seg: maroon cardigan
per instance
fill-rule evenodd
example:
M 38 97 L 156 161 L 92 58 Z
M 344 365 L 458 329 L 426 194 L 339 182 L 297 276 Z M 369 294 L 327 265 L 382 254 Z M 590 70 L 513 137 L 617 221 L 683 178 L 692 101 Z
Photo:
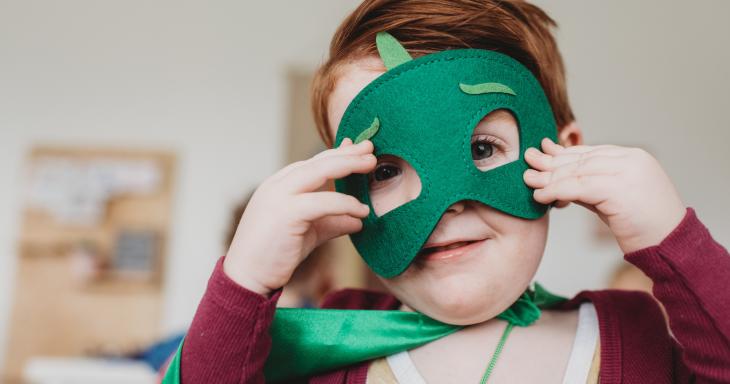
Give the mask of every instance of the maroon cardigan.
M 654 281 L 653 294 L 666 308 L 671 330 L 676 340 L 670 336 L 660 307 L 651 296 L 643 292 L 616 290 L 582 291 L 559 308 L 567 310 L 577 308 L 582 301 L 591 301 L 596 309 L 599 321 L 601 357 L 600 380 L 602 384 L 627 383 L 730 383 L 730 253 L 713 239 L 692 208 L 687 208 L 685 216 L 675 229 L 659 244 L 624 255 L 625 259 L 638 267 Z M 267 297 L 239 286 L 223 273 L 221 258 L 216 265 L 186 337 L 182 353 L 181 368 L 183 384 L 212 383 L 264 383 L 263 367 L 271 347 L 271 340 L 268 332 L 282 288 L 278 289 Z M 327 295 L 322 308 L 369 309 L 397 309 L 401 303 L 391 294 L 359 289 L 345 289 Z M 370 360 L 310 378 L 308 383 L 365 384 Z

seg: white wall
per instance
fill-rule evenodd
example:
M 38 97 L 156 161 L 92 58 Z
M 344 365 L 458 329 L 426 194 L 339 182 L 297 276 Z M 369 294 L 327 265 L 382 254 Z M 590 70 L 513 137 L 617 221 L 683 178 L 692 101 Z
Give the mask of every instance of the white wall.
M 639 146 L 654 154 L 674 181 L 685 203 L 696 209 L 698 216 L 722 245 L 730 246 L 730 202 L 726 199 L 730 186 L 730 152 L 726 149 L 730 138 L 730 124 L 726 118 L 730 103 L 730 52 L 727 48 L 730 26 L 725 20 L 730 11 L 730 1 L 669 2 L 660 0 L 642 1 L 540 1 L 535 2 L 544 8 L 559 24 L 559 42 L 567 66 L 570 97 L 578 122 L 582 126 L 587 144 L 609 144 Z M 537 277 L 562 293 L 571 294 L 582 288 L 599 288 L 604 284 L 606 275 L 622 255 L 613 241 L 607 244 L 591 244 L 589 234 L 596 216 L 579 206 L 575 205 L 551 214 L 551 231 L 545 258 Z
M 196 2 L 184 1 L 66 1 L 0 0 L 0 285 L 0 355 L 5 336 L 15 261 L 15 246 L 21 201 L 21 169 L 23 156 L 34 143 L 47 143 L 133 146 L 174 149 L 180 155 L 171 243 L 171 259 L 166 281 L 165 328 L 171 331 L 185 326 L 193 314 L 215 260 L 222 252 L 221 240 L 231 206 L 251 186 L 282 167 L 286 104 L 285 67 L 296 64 L 312 68 L 324 57 L 333 29 L 357 1 L 331 0 L 245 2 L 239 1 Z M 559 36 L 569 73 L 570 94 L 588 144 L 606 143 L 644 146 L 657 156 L 675 181 L 687 204 L 696 208 L 701 219 L 721 243 L 730 245 L 729 203 L 723 198 L 730 187 L 730 152 L 725 148 L 730 138 L 724 117 L 730 104 L 730 56 L 726 47 L 730 29 L 724 18 L 730 11 L 729 2 L 709 1 L 687 3 L 658 1 L 620 2 L 577 1 L 551 2 L 539 2 L 561 25 Z M 621 255 L 614 244 L 593 245 L 589 233 L 594 216 L 579 206 L 553 213 L 550 240 L 538 280 L 562 294 L 603 286 L 606 272 Z
M 233 1 L 203 2 L 181 1 L 1 1 L 0 6 L 0 211 L 0 351 L 4 348 L 15 261 L 15 247 L 21 200 L 19 185 L 24 154 L 35 142 L 148 147 L 175 149 L 179 159 L 170 252 L 171 261 L 166 276 L 165 328 L 171 330 L 185 327 L 193 314 L 215 260 L 222 254 L 223 233 L 228 223 L 231 207 L 250 187 L 283 166 L 283 125 L 286 120 L 285 67 L 297 63 L 313 68 L 320 62 L 339 19 L 353 6 L 353 1 L 277 1 L 255 2 Z

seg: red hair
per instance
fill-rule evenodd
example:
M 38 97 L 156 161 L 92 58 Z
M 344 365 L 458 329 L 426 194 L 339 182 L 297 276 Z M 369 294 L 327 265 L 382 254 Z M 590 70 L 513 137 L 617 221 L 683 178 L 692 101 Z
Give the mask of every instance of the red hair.
M 328 100 L 338 78 L 338 72 L 343 63 L 376 54 L 375 37 L 378 32 L 386 31 L 395 36 L 414 58 L 431 53 L 448 49 L 471 48 L 494 50 L 508 55 L 525 65 L 540 82 L 552 107 L 558 130 L 574 120 L 574 115 L 568 101 L 564 65 L 550 28 L 557 28 L 556 22 L 537 6 L 521 1 L 473 0 L 365 0 L 341 23 L 330 42 L 329 57 L 317 70 L 311 88 L 311 106 L 319 134 L 327 147 L 332 147 L 334 139 L 330 134 L 328 116 Z

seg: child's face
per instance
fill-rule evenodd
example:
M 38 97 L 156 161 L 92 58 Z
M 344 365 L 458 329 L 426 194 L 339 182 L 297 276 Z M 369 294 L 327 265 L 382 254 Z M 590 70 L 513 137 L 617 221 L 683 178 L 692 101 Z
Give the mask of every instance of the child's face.
M 449 207 L 429 237 L 426 246 L 460 240 L 487 240 L 474 243 L 461 251 L 419 255 L 402 274 L 390 279 L 378 276 L 385 286 L 405 305 L 440 321 L 462 325 L 478 323 L 494 317 L 510 306 L 521 294 L 534 276 L 544 251 L 548 228 L 548 213 L 534 221 L 509 215 L 474 200 L 462 200 Z M 472 157 L 476 167 L 484 171 L 519 159 L 519 132 L 516 121 L 509 111 L 495 110 L 483 118 L 475 128 L 472 139 Z M 381 215 L 418 197 L 421 187 L 417 173 L 405 160 L 394 156 L 386 155 L 379 158 L 376 167 L 370 174 L 370 198 L 376 214 Z M 381 60 L 374 56 L 357 60 L 343 66 L 328 103 L 328 116 L 332 137 L 336 137 L 336 130 L 347 107 L 359 91 L 386 71 Z

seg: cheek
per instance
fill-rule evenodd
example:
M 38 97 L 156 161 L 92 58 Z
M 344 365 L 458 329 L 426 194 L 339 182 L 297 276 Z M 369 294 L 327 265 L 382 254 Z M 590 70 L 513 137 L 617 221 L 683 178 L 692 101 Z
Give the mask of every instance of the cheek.
M 516 269 L 518 269 L 524 273 L 534 274 L 541 260 L 544 253 L 547 236 L 547 232 L 545 228 L 537 227 L 527 231 L 521 236 L 515 236 L 503 239 L 504 243 L 503 248 L 512 250 L 513 259 L 512 263 Z

